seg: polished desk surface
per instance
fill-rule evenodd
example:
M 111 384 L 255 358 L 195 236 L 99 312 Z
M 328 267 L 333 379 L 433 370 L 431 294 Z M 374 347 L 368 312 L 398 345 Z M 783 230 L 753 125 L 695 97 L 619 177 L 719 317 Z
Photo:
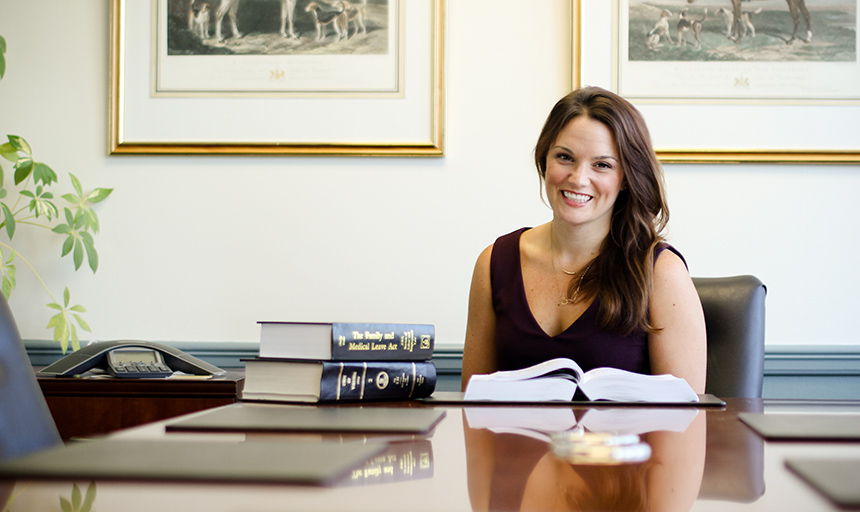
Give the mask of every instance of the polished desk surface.
M 860 412 L 860 402 L 801 402 L 728 399 L 726 408 L 697 408 L 684 432 L 654 432 L 642 435 L 654 452 L 649 463 L 621 466 L 574 466 L 552 455 L 548 444 L 530 437 L 469 427 L 479 409 L 513 413 L 514 417 L 550 422 L 561 411 L 573 409 L 578 419 L 595 411 L 618 410 L 609 408 L 526 407 L 504 410 L 493 407 L 440 406 L 448 413 L 428 437 L 432 448 L 432 469 L 415 473 L 414 478 L 384 483 L 368 479 L 364 485 L 349 482 L 327 487 L 285 485 L 217 485 L 173 483 L 96 482 L 95 511 L 261 511 L 271 510 L 316 511 L 346 510 L 355 511 L 404 510 L 411 511 L 546 510 L 596 510 L 608 508 L 611 500 L 645 499 L 651 510 L 710 511 L 756 510 L 765 511 L 814 511 L 839 510 L 783 466 L 788 457 L 860 457 L 860 443 L 824 442 L 765 442 L 736 418 L 738 412 Z M 73 484 L 85 493 L 89 481 L 72 482 L 17 482 L 7 510 L 59 510 L 60 499 L 72 499 Z M 116 433 L 114 437 L 130 439 L 158 438 L 178 442 L 202 438 L 227 442 L 244 441 L 246 434 L 165 433 L 165 426 L 176 418 Z M 282 435 L 286 439 L 298 438 L 320 443 L 320 436 Z M 644 510 L 641 500 L 618 510 Z M 674 409 L 646 409 L 658 417 Z
M 61 437 L 66 440 L 76 437 L 90 437 L 202 410 L 236 402 L 241 394 L 244 384 L 244 371 L 229 371 L 224 375 L 202 379 L 194 377 L 163 379 L 71 378 L 41 377 L 37 379 Z

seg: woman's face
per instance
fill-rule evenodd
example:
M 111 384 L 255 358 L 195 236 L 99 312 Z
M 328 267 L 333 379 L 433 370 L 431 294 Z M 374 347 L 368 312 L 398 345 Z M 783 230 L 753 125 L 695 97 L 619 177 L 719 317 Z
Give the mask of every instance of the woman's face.
M 584 116 L 577 116 L 562 129 L 547 155 L 545 183 L 547 197 L 556 219 L 578 226 L 589 226 L 609 232 L 613 207 L 624 182 L 624 173 L 621 167 L 613 134 L 604 124 Z

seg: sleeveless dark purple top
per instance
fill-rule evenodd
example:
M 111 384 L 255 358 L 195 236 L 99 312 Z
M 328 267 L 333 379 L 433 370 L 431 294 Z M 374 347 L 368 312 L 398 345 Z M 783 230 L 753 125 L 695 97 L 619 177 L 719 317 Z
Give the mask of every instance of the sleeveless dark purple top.
M 527 302 L 522 275 L 519 243 L 521 234 L 529 228 L 523 228 L 496 239 L 491 256 L 491 280 L 493 305 L 496 316 L 496 349 L 498 370 L 511 370 L 523 368 L 557 357 L 565 357 L 574 360 L 585 371 L 598 367 L 612 367 L 650 375 L 650 364 L 647 333 L 641 330 L 629 335 L 604 329 L 598 325 L 599 298 L 595 299 L 582 315 L 566 330 L 556 336 L 547 336 L 534 317 Z M 666 243 L 657 249 L 657 256 L 664 249 L 669 249 L 681 256 L 676 250 Z

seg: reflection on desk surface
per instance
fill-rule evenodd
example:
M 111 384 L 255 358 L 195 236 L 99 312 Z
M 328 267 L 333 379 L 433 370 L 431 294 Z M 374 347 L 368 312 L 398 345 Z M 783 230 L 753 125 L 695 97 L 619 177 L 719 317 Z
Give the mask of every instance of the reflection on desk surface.
M 609 465 L 576 464 L 553 455 L 550 443 L 528 435 L 521 435 L 510 430 L 497 434 L 492 428 L 471 428 L 477 411 L 465 409 L 464 416 L 470 500 L 474 511 L 494 510 L 689 510 L 699 494 L 705 460 L 706 438 L 706 415 L 694 410 L 688 425 L 679 432 L 659 431 L 645 433 L 642 437 L 652 448 L 651 458 L 644 462 Z M 596 411 L 584 411 L 584 418 Z
M 13 496 L 3 511 L 61 510 L 60 501 L 94 494 L 93 512 L 133 512 L 153 510 L 153 495 L 159 512 L 198 510 L 229 512 L 268 510 L 376 512 L 381 509 L 404 509 L 410 512 L 518 510 L 526 511 L 563 510 L 616 510 L 739 511 L 831 511 L 839 509 L 785 467 L 787 459 L 812 456 L 860 458 L 860 443 L 767 443 L 738 419 L 738 412 L 762 412 L 765 401 L 729 399 L 726 409 L 701 408 L 686 428 L 642 433 L 640 437 L 652 447 L 652 457 L 646 462 L 613 466 L 575 464 L 553 455 L 548 441 L 510 433 L 495 433 L 489 428 L 473 428 L 465 408 L 453 406 L 440 407 L 448 412 L 434 431 L 431 440 L 418 437 L 387 439 L 389 451 L 370 459 L 341 482 L 325 488 L 279 484 L 214 484 L 144 483 L 97 481 L 92 489 L 89 480 L 18 482 L 14 490 L 6 486 L 6 495 Z M 321 441 L 312 434 L 247 434 L 165 433 L 165 421 L 119 433 L 118 439 L 171 438 L 173 443 L 188 442 L 194 438 L 235 442 L 235 437 Z M 557 408 L 528 406 L 498 412 L 518 415 L 534 426 L 557 415 Z M 575 421 L 582 423 L 596 408 L 568 407 Z

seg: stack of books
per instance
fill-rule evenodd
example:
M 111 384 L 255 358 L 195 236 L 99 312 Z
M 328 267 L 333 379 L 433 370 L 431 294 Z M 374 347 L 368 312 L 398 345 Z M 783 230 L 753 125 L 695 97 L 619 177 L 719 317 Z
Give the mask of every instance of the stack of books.
M 435 339 L 435 326 L 426 324 L 261 322 L 260 356 L 245 361 L 245 383 L 242 399 L 252 401 L 305 402 L 367 401 L 396 400 L 428 397 L 434 392 L 436 381 L 436 367 L 431 361 Z

